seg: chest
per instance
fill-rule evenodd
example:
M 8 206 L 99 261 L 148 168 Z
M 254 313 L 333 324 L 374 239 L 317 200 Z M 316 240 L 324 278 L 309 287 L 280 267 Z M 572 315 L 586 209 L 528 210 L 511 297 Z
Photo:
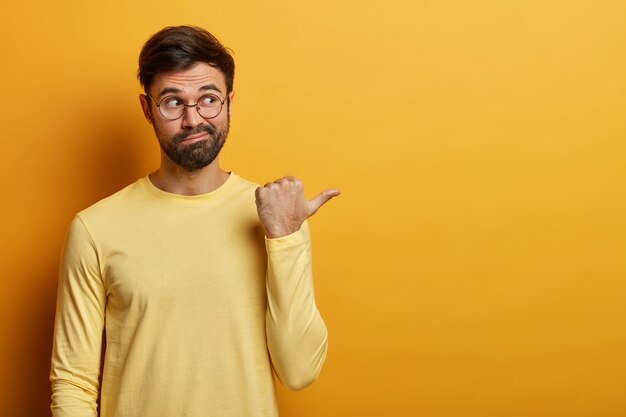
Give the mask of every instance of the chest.
M 151 307 L 162 309 L 182 308 L 186 305 L 223 305 L 231 300 L 235 301 L 258 300 L 265 297 L 266 255 L 262 230 L 255 212 L 246 211 L 235 213 L 221 210 L 218 214 L 201 210 L 189 210 L 168 215 L 152 216 L 148 213 L 134 221 L 130 226 L 118 231 L 107 241 L 102 254 L 102 271 L 108 299 L 108 307 L 114 311 L 145 310 Z

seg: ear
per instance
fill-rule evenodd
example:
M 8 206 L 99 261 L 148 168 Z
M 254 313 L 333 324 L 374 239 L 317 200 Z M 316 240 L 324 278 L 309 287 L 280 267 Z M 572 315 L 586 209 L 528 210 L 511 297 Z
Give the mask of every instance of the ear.
M 150 107 L 150 102 L 148 98 L 145 94 L 140 94 L 139 97 L 140 102 L 144 115 L 148 122 L 148 123 L 152 124 L 152 115 Z
M 229 95 L 229 106 L 228 110 L 230 114 L 231 111 L 232 103 L 235 95 L 235 91 L 233 89 Z

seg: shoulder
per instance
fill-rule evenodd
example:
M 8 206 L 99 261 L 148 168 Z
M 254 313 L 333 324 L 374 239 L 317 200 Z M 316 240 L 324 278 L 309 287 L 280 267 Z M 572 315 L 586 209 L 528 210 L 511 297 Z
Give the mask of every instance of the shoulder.
M 105 198 L 80 211 L 77 216 L 87 228 L 90 223 L 98 223 L 100 219 L 106 221 L 122 215 L 130 208 L 134 206 L 139 202 L 145 199 L 146 192 L 142 183 L 146 178 L 141 178 L 133 183 Z
M 238 189 L 249 190 L 255 191 L 260 185 L 254 182 L 244 178 L 234 173 L 231 173 L 235 178 L 237 182 Z
M 248 200 L 251 199 L 254 201 L 255 197 L 255 191 L 260 185 L 254 182 L 240 176 L 234 173 L 229 174 L 234 177 L 233 178 L 234 185 L 231 189 L 231 198 L 238 195 Z

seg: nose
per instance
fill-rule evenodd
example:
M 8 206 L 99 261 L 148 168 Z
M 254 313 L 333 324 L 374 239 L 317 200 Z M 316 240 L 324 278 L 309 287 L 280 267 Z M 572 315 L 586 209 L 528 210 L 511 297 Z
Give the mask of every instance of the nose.
M 182 117 L 181 118 L 182 128 L 193 128 L 199 125 L 204 123 L 205 121 L 200 115 L 197 110 L 197 106 L 188 106 L 184 108 Z

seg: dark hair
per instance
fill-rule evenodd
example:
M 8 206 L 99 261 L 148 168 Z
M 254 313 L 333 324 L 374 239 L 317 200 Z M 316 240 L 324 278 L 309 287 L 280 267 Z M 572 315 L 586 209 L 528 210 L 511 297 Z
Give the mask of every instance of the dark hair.
M 194 26 L 177 26 L 165 28 L 153 35 L 144 45 L 139 56 L 139 68 L 137 74 L 140 83 L 147 93 L 155 76 L 159 73 L 186 70 L 200 62 L 205 63 L 220 70 L 225 76 L 227 94 L 231 92 L 233 87 L 235 64 L 231 54 L 232 50 L 225 47 L 210 33 L 204 29 Z

